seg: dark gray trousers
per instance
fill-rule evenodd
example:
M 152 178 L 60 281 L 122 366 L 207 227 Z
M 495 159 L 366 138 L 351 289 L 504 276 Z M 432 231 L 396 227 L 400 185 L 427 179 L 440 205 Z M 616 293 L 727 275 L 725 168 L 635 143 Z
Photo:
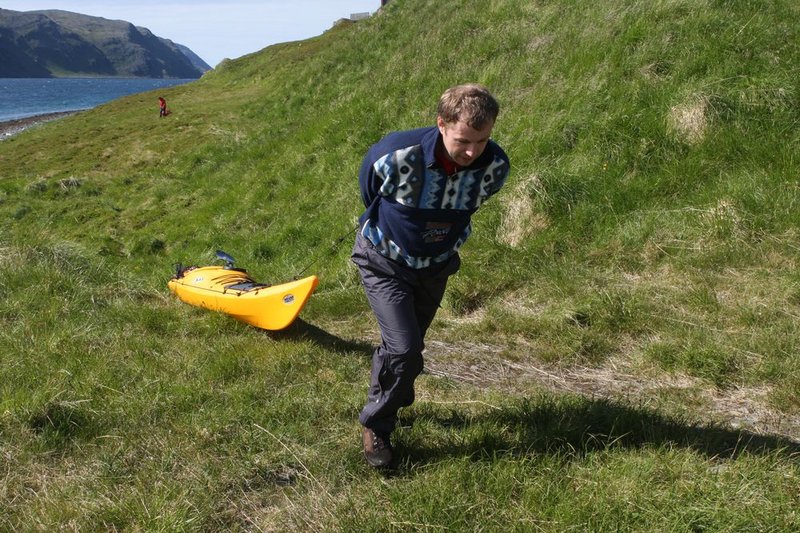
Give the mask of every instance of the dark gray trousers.
M 369 303 L 377 319 L 381 334 L 381 343 L 373 353 L 370 385 L 367 402 L 360 414 L 359 421 L 364 426 L 387 435 L 393 431 L 397 422 L 397 413 L 400 408 L 411 405 L 414 400 L 414 381 L 423 369 L 424 338 L 443 297 L 448 277 L 456 272 L 461 264 L 457 253 L 445 262 L 423 269 L 413 269 L 383 256 L 372 248 L 371 244 L 358 234 L 351 259 L 358 267 Z

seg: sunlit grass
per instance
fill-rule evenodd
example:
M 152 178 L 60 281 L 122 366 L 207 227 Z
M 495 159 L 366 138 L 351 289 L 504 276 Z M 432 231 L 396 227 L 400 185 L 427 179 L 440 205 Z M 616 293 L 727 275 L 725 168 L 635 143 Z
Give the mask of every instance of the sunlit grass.
M 396 0 L 370 20 L 332 30 L 313 40 L 284 44 L 226 63 L 197 82 L 163 91 L 174 113 L 157 121 L 151 94 L 134 95 L 12 137 L 0 143 L 0 515 L 0 530 L 466 530 L 798 530 L 798 328 L 800 324 L 797 158 L 797 6 L 793 3 L 699 2 L 489 2 Z M 494 136 L 512 158 L 512 175 L 507 187 L 474 217 L 475 230 L 429 335 L 427 372 L 418 380 L 418 403 L 403 411 L 395 442 L 401 460 L 391 476 L 376 475 L 362 462 L 358 421 L 377 329 L 348 256 L 359 205 L 356 172 L 365 149 L 388 131 L 432 124 L 437 96 L 449 85 L 469 80 L 488 84 L 503 105 Z M 304 272 L 319 274 L 322 282 L 298 321 L 285 332 L 267 333 L 175 300 L 165 286 L 176 264 L 210 264 L 218 248 L 228 252 L 259 281 L 278 283 Z

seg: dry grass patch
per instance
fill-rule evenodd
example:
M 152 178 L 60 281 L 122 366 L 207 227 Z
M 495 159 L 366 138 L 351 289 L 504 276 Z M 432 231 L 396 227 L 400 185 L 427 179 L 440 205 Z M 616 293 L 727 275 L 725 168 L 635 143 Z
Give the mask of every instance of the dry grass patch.
M 705 95 L 700 94 L 692 96 L 684 102 L 672 107 L 669 112 L 667 119 L 669 128 L 673 133 L 677 139 L 690 145 L 694 145 L 698 144 L 704 140 L 706 136 L 709 124 L 708 112 L 710 106 L 708 98 Z
M 648 375 L 629 365 L 625 358 L 615 358 L 598 367 L 576 366 L 563 367 L 547 364 L 530 357 L 511 360 L 504 356 L 504 348 L 498 345 L 427 341 L 426 373 L 436 378 L 445 378 L 485 390 L 494 390 L 520 395 L 538 388 L 560 393 L 571 393 L 594 399 L 607 399 L 635 405 L 656 402 L 663 405 L 678 402 L 677 408 L 685 411 L 685 394 L 694 395 L 696 404 L 693 418 L 710 423 L 720 423 L 736 429 L 746 429 L 755 433 L 778 435 L 800 443 L 800 415 L 782 414 L 769 406 L 770 386 L 736 387 L 722 390 L 708 387 L 703 380 L 680 373 L 672 374 Z M 675 395 L 678 400 L 669 400 Z
M 215 124 L 211 124 L 208 129 L 209 134 L 214 137 L 224 139 L 222 140 L 232 142 L 235 144 L 240 144 L 248 138 L 248 134 L 240 130 L 224 128 Z
M 21 266 L 24 262 L 24 257 L 21 251 L 17 247 L 4 246 L 0 246 L 0 266 L 8 266 L 17 265 Z
M 553 35 L 536 35 L 529 41 L 527 47 L 526 47 L 528 52 L 533 52 L 541 48 L 548 46 L 554 42 L 555 38 Z
M 543 230 L 549 227 L 550 223 L 549 219 L 543 214 L 535 211 L 534 206 L 534 199 L 538 192 L 542 190 L 542 185 L 538 176 L 532 175 L 520 180 L 511 192 L 506 202 L 501 224 L 498 233 L 498 240 L 514 248 L 520 245 L 535 232 Z
M 139 140 L 136 140 L 129 145 L 126 150 L 127 152 L 129 166 L 133 167 L 151 164 L 157 161 L 160 156 L 156 151 L 145 147 L 144 143 Z

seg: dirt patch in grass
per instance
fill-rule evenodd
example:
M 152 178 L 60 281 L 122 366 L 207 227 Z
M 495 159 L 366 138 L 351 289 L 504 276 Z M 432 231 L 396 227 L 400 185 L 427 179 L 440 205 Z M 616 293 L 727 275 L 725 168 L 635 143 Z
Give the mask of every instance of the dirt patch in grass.
M 768 401 L 769 387 L 741 387 L 722 390 L 713 388 L 699 379 L 683 375 L 671 376 L 645 377 L 637 375 L 620 365 L 612 362 L 597 368 L 578 366 L 566 368 L 528 360 L 512 361 L 502 355 L 503 347 L 483 344 L 456 344 L 432 340 L 426 340 L 425 369 L 427 374 L 474 386 L 484 390 L 490 389 L 517 393 L 534 388 L 542 388 L 555 392 L 570 393 L 598 399 L 606 399 L 635 405 L 670 404 L 669 397 L 691 398 L 679 408 L 685 411 L 685 405 L 689 403 L 691 415 L 700 421 L 725 425 L 732 428 L 746 430 L 759 435 L 779 436 L 800 443 L 800 416 L 781 413 L 769 407 Z

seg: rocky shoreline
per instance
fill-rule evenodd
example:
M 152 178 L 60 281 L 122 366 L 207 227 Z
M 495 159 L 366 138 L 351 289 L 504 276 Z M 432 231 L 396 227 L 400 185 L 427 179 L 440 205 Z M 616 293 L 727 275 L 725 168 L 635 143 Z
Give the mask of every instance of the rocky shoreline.
M 0 141 L 6 139 L 31 127 L 77 113 L 77 111 L 69 111 L 65 112 L 61 112 L 42 114 L 24 118 L 0 122 Z

